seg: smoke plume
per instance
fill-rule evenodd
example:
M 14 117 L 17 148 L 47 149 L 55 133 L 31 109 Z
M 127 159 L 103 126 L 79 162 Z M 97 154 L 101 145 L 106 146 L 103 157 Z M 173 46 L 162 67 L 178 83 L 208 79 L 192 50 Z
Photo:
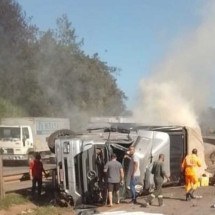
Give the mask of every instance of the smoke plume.
M 141 80 L 140 85 L 140 92 L 138 104 L 133 110 L 136 121 L 159 125 L 185 125 L 194 127 L 198 125 L 198 116 L 207 106 L 212 105 L 214 92 L 213 88 L 215 77 L 215 5 L 215 1 L 208 1 L 209 4 L 203 9 L 201 14 L 202 16 L 201 23 L 196 28 L 191 30 L 184 35 L 183 38 L 177 39 L 172 46 L 171 50 L 162 61 L 161 63 L 154 68 L 149 79 Z

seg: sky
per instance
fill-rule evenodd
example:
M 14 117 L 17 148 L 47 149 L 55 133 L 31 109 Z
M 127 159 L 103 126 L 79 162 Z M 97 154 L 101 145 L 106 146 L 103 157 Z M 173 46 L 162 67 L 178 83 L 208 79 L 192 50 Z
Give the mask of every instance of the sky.
M 139 95 L 140 80 L 149 77 L 153 67 L 159 63 L 169 51 L 176 40 L 197 26 L 201 20 L 203 4 L 208 0 L 112 0 L 19 0 L 17 1 L 26 13 L 27 17 L 31 17 L 31 24 L 36 24 L 40 30 L 54 29 L 56 26 L 56 19 L 64 14 L 67 14 L 69 20 L 74 28 L 79 39 L 84 39 L 84 44 L 82 48 L 86 54 L 91 56 L 95 53 L 98 53 L 101 60 L 105 62 L 110 66 L 115 66 L 120 69 L 120 73 L 116 75 L 118 87 L 123 90 L 128 98 L 126 103 L 129 109 L 133 107 Z
M 32 18 L 31 24 L 35 24 L 42 30 L 46 30 L 50 28 L 55 28 L 56 19 L 64 14 L 66 14 L 80 39 L 84 39 L 83 51 L 88 55 L 99 54 L 101 60 L 105 62 L 110 66 L 115 66 L 121 69 L 120 74 L 116 76 L 119 88 L 123 90 L 128 98 L 127 107 L 132 111 L 135 122 L 145 123 L 147 125 L 166 126 L 173 125 L 194 128 L 198 138 L 199 129 L 195 130 L 201 125 L 201 113 L 210 106 L 215 107 L 215 20 L 215 0 L 17 0 L 21 5 L 26 14 Z

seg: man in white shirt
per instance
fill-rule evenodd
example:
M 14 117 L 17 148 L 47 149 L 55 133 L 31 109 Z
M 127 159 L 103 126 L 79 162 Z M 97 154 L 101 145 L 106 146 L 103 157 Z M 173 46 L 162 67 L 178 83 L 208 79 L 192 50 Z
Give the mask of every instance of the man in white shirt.
M 134 146 L 130 146 L 129 149 L 129 150 L 125 156 L 125 158 L 129 158 L 130 159 L 129 168 L 128 172 L 130 177 L 130 184 L 131 196 L 132 198 L 131 203 L 135 204 L 137 203 L 136 199 L 137 197 L 135 187 L 137 184 L 138 180 L 140 176 L 139 159 L 139 157 L 135 154 L 135 150 Z

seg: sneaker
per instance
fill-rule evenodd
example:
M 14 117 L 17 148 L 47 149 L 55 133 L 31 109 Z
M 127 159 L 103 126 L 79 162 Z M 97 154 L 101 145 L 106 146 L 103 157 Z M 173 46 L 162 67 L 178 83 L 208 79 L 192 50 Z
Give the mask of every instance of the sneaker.
M 147 202 L 140 205 L 142 206 L 140 207 L 149 208 L 150 204 Z
M 151 205 L 153 204 L 153 201 L 149 201 L 148 204 Z
M 128 203 L 133 204 L 137 204 L 137 202 L 135 198 L 133 201 L 133 199 Z
M 137 204 L 137 200 L 135 200 L 137 199 L 133 200 L 133 204 Z
M 192 199 L 196 199 L 196 196 L 194 194 L 190 193 L 190 198 Z
M 152 204 L 147 202 L 145 205 L 147 206 L 145 207 L 148 207 L 152 205 Z

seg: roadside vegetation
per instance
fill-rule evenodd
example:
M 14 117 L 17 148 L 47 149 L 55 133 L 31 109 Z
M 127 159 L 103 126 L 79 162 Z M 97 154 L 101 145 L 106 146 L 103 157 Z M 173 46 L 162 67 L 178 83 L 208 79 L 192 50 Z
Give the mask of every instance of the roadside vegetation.
M 71 215 L 73 214 L 73 210 L 71 207 L 65 208 L 54 206 L 49 202 L 45 203 L 40 203 L 40 201 L 33 201 L 29 199 L 29 197 L 21 195 L 21 194 L 12 193 L 10 194 L 6 194 L 6 196 L 1 200 L 0 201 L 0 215 L 2 210 L 4 211 L 4 215 L 7 211 L 9 215 L 10 214 L 16 214 L 20 215 L 24 214 L 29 215 L 64 215 L 70 214 Z
M 30 201 L 25 197 L 24 197 L 21 195 L 13 193 L 14 194 L 8 194 L 1 200 L 0 201 L 0 210 L 4 209 L 8 209 L 10 207 L 14 205 L 24 204 Z

